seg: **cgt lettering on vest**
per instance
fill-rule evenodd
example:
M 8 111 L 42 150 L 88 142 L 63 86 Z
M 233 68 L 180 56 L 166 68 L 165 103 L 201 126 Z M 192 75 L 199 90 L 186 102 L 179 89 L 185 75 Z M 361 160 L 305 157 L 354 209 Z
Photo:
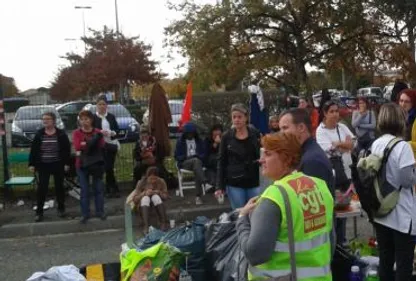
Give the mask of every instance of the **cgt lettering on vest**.
M 326 212 L 324 200 L 323 196 L 315 184 L 310 178 L 306 177 L 302 177 L 288 182 L 288 183 L 293 189 L 296 193 L 299 201 L 302 208 L 304 219 L 304 232 L 307 233 L 320 229 L 326 226 Z

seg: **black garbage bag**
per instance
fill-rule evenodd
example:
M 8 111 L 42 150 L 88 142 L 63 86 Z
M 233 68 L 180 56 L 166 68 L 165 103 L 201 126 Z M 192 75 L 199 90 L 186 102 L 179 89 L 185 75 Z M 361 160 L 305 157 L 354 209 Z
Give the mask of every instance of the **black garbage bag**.
M 144 237 L 138 240 L 136 244 L 137 244 L 139 250 L 145 250 L 157 244 L 162 238 L 167 233 L 155 228 L 151 227 L 149 233 Z
M 337 245 L 331 265 L 331 268 L 333 281 L 349 281 L 349 277 L 351 270 L 352 265 L 356 265 L 360 267 L 361 273 L 369 265 L 359 259 L 354 255 L 346 249 L 339 245 Z
M 166 242 L 182 251 L 183 253 L 187 254 L 187 265 L 184 267 L 192 277 L 193 281 L 205 281 L 205 224 L 210 220 L 205 217 L 197 217 L 193 222 L 184 226 L 172 229 L 165 234 L 161 239 L 161 242 Z
M 247 281 L 247 273 L 248 263 L 243 254 L 240 248 L 237 237 L 236 224 L 237 215 L 233 212 L 228 215 L 229 220 L 221 222 L 213 222 L 207 225 L 205 234 L 206 236 L 206 246 L 207 272 L 210 272 L 209 280 L 227 281 Z

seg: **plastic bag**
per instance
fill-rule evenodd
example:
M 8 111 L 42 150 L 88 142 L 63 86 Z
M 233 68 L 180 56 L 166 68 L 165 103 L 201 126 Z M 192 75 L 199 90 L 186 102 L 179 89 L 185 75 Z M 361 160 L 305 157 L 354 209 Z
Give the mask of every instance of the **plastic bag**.
M 228 214 L 229 222 L 226 223 L 223 216 L 220 223 L 213 222 L 207 226 L 206 233 L 206 250 L 207 264 L 211 268 L 207 271 L 211 272 L 210 280 L 229 281 L 247 281 L 247 273 L 248 263 L 243 254 L 239 246 L 236 229 L 236 215 L 235 212 Z
M 55 266 L 49 269 L 45 272 L 37 272 L 27 279 L 26 281 L 46 281 L 50 280 L 59 281 L 86 281 L 85 277 L 80 273 L 78 268 L 73 265 L 66 265 L 64 266 Z
M 180 272 L 180 266 L 183 262 L 184 258 L 184 254 L 182 253 L 176 248 L 164 243 L 158 243 L 158 244 L 144 251 L 140 252 L 134 249 L 129 250 L 128 252 L 120 257 L 121 261 L 121 270 L 123 277 L 122 281 L 175 281 L 178 279 Z
M 163 236 L 166 235 L 166 232 L 164 232 L 156 228 L 152 227 L 150 227 L 149 232 L 146 236 L 138 240 L 136 243 L 138 247 L 138 249 L 143 250 L 145 250 L 159 243 Z
M 161 241 L 166 242 L 175 247 L 176 247 L 184 253 L 188 253 L 188 269 L 199 269 L 204 268 L 205 241 L 205 223 L 209 220 L 200 217 L 190 224 L 173 229 L 166 233 L 166 235 L 162 237 Z
M 161 241 L 168 243 L 177 248 L 187 255 L 187 264 L 186 269 L 192 277 L 193 281 L 205 281 L 205 224 L 210 220 L 205 217 L 197 217 L 195 221 L 190 224 L 170 230 L 166 235 L 162 237 Z

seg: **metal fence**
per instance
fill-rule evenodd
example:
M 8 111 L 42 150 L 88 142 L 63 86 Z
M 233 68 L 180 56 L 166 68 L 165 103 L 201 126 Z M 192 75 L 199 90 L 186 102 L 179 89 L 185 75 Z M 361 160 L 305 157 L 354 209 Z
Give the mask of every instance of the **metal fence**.
M 11 102 L 5 104 L 7 149 L 8 155 L 29 153 L 31 142 L 35 134 L 42 126 L 41 116 L 44 112 L 51 111 L 57 114 L 57 126 L 65 130 L 71 141 L 73 131 L 78 127 L 77 118 L 79 112 L 83 109 L 88 109 L 95 113 L 95 103 L 88 101 L 74 101 L 62 104 L 45 103 L 44 96 L 38 100 L 32 98 L 26 102 Z M 110 104 L 108 110 L 115 115 L 120 129 L 118 137 L 121 143 L 121 148 L 116 158 L 115 170 L 118 183 L 131 183 L 133 179 L 133 149 L 138 136 L 139 124 L 142 124 L 145 117 L 148 104 L 148 96 L 130 104 L 120 104 L 116 102 Z M 249 97 L 248 93 L 239 93 L 208 93 L 195 95 L 193 99 L 193 120 L 201 130 L 201 134 L 207 133 L 209 128 L 215 124 L 222 124 L 226 129 L 230 124 L 230 108 L 233 103 L 241 102 L 248 105 Z M 178 135 L 177 128 L 183 106 L 182 101 L 169 101 L 173 122 L 170 128 L 172 139 L 172 152 L 174 151 L 175 139 Z M 279 112 L 280 102 L 276 91 L 264 92 L 267 107 L 270 112 Z M 10 176 L 30 176 L 27 163 L 9 165 Z M 175 164 L 171 156 L 166 161 L 166 168 L 175 173 Z M 3 173 L 0 173 L 0 183 L 4 183 Z M 3 158 L 0 163 L 3 171 Z

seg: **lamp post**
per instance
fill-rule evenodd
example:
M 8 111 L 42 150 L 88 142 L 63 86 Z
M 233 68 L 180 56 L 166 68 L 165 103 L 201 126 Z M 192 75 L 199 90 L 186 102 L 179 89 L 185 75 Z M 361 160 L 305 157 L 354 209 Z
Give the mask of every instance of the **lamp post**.
M 118 4 L 117 0 L 115 0 L 115 11 L 116 27 L 116 32 L 118 36 L 119 33 L 119 26 L 118 11 Z
M 92 9 L 92 7 L 90 6 L 76 6 L 73 8 L 77 9 L 81 9 L 82 11 L 83 30 L 83 36 L 85 39 L 86 35 L 86 31 L 85 16 L 85 12 L 83 12 L 87 9 Z M 84 41 L 84 46 L 85 52 L 86 54 L 86 44 Z

